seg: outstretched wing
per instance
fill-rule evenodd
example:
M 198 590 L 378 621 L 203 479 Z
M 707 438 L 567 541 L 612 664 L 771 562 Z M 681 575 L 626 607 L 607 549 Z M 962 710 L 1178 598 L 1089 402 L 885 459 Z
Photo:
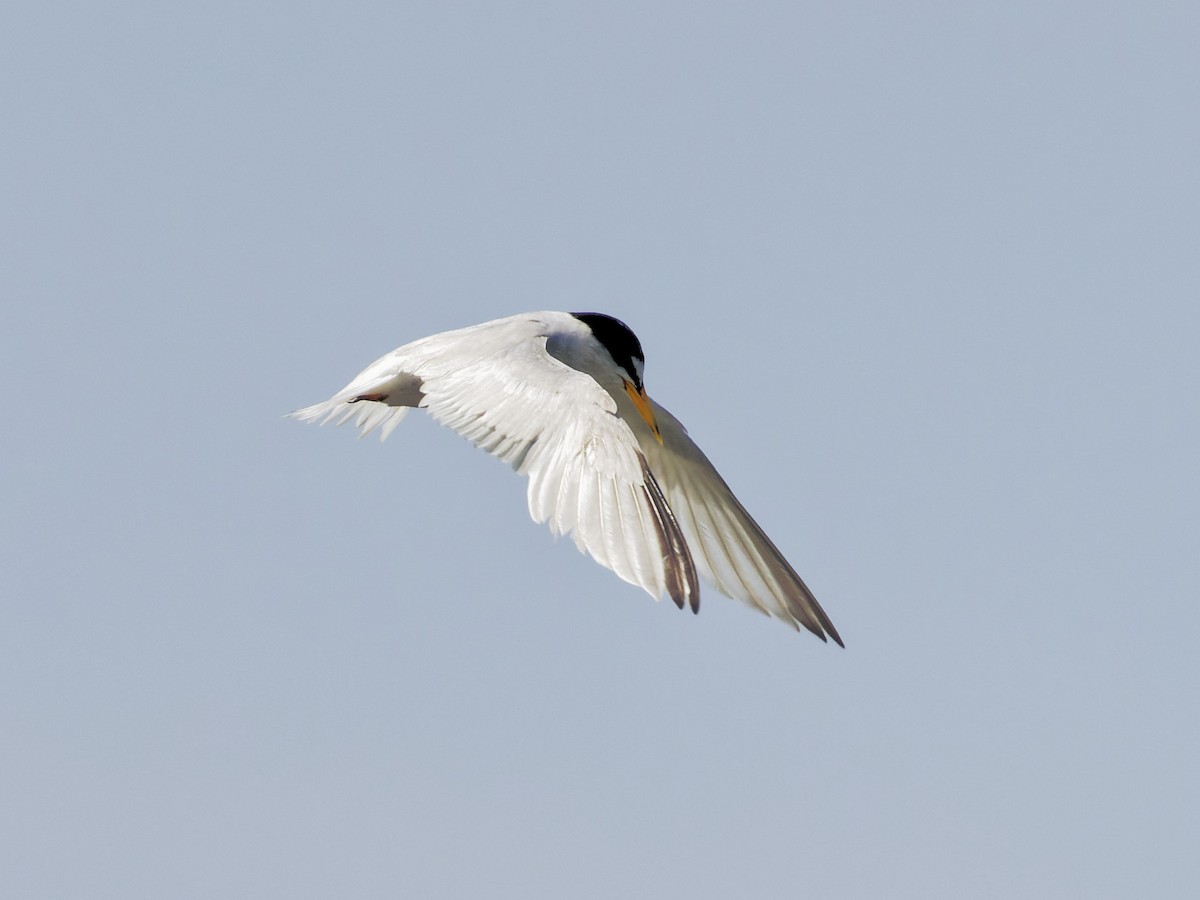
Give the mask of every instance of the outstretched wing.
M 373 363 L 332 399 L 291 414 L 305 421 L 344 423 L 353 419 L 365 435 L 377 427 L 385 438 L 411 406 L 426 408 L 433 417 L 529 477 L 527 500 L 533 520 L 548 523 L 553 534 L 571 534 L 578 548 L 628 582 L 640 586 L 657 599 L 666 593 L 680 606 L 698 607 L 699 590 L 694 565 L 682 532 L 629 426 L 618 416 L 615 400 L 591 377 L 550 356 L 545 347 L 554 322 L 536 315 L 515 317 L 434 336 L 400 348 Z
M 654 413 L 663 439 L 661 445 L 648 433 L 638 432 L 641 448 L 684 533 L 701 576 L 731 598 L 741 600 L 776 618 L 804 627 L 825 641 L 826 634 L 842 646 L 839 634 L 807 586 L 735 496 L 708 459 L 690 437 L 682 424 L 668 411 L 653 402 Z

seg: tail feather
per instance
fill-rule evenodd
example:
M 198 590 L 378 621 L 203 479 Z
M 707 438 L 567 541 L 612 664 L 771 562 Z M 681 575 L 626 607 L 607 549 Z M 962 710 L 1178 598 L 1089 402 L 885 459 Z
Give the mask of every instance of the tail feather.
M 380 441 L 385 440 L 400 423 L 410 407 L 404 406 L 393 406 L 375 401 L 336 397 L 326 401 L 293 411 L 288 416 L 308 423 L 341 425 L 352 420 L 359 429 L 361 439 L 377 429 L 380 433 Z

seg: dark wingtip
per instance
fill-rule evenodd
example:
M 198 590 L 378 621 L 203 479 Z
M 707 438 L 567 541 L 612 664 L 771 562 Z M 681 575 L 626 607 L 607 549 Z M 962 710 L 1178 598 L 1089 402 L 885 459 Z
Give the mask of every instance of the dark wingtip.
M 840 647 L 844 649 L 845 645 L 836 630 L 832 625 L 827 623 L 825 629 L 829 637 Z M 826 640 L 825 635 L 822 635 L 822 640 Z
M 649 508 L 653 514 L 653 522 L 658 538 L 664 566 L 665 585 L 667 592 L 680 610 L 685 609 L 685 603 L 691 606 L 693 613 L 698 613 L 700 592 L 697 572 L 685 538 L 673 513 L 643 454 L 639 451 L 637 455 L 641 465 L 644 481 L 642 489 Z
M 830 637 L 840 647 L 844 649 L 845 645 L 834 627 L 828 623 L 824 623 L 824 628 L 816 623 L 802 622 L 797 625 L 798 630 L 800 624 L 821 640 L 827 643 Z

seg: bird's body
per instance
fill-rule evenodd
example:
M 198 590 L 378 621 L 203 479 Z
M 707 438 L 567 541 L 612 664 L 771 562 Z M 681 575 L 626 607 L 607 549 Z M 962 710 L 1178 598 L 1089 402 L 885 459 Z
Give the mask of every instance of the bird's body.
M 522 314 L 428 337 L 400 347 L 371 364 L 331 399 L 291 414 L 305 421 L 354 421 L 364 435 L 378 429 L 385 438 L 412 407 L 426 408 L 432 416 L 529 477 L 528 503 L 534 521 L 547 522 L 555 535 L 570 533 L 581 551 L 656 598 L 668 594 L 678 606 L 699 610 L 698 574 L 715 584 L 720 591 L 825 639 L 826 633 L 841 645 L 837 632 L 807 587 L 738 501 L 677 419 L 646 396 L 642 381 L 643 354 L 636 336 L 618 320 L 599 314 L 548 311 Z

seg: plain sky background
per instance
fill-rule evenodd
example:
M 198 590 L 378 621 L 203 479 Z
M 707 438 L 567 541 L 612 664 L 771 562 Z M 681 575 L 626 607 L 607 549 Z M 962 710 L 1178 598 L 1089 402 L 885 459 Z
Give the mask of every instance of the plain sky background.
M 1200 8 L 1194 3 L 239 3 L 6 3 L 0 13 L 0 367 L 8 408 L 0 428 L 0 896 L 16 898 L 501 897 L 1194 897 L 1200 895 L 1200 490 Z M 678 415 L 817 594 L 848 644 L 842 651 L 707 591 L 699 617 L 654 602 L 528 520 L 522 479 L 419 414 L 382 444 L 280 418 L 329 395 L 380 353 L 429 333 L 541 308 L 606 311 L 627 320 L 645 344 L 648 392 Z

